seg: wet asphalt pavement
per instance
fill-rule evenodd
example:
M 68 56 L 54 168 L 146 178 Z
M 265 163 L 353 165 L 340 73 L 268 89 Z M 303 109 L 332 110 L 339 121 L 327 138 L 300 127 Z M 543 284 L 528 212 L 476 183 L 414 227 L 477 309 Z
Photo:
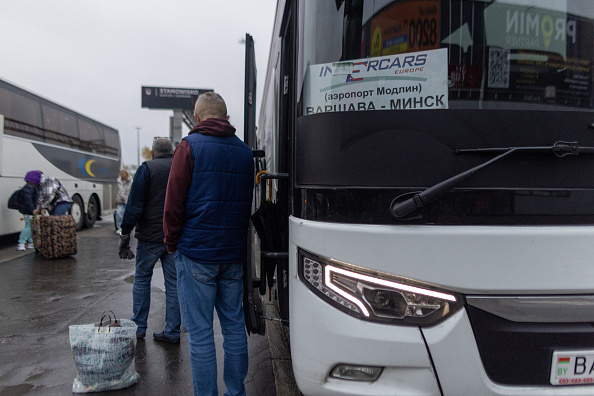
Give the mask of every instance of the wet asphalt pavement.
M 117 251 L 119 236 L 114 232 L 113 221 L 106 220 L 97 223 L 95 228 L 78 231 L 78 252 L 76 256 L 57 260 L 45 260 L 31 250 L 16 252 L 16 241 L 0 244 L 0 396 L 27 395 L 72 395 L 72 385 L 76 372 L 68 336 L 69 325 L 99 322 L 103 311 L 112 310 L 118 318 L 130 319 L 132 312 L 132 286 L 134 271 L 134 260 L 120 260 Z M 129 388 L 106 393 L 113 396 L 144 395 L 192 395 L 192 381 L 188 351 L 187 334 L 183 333 L 179 345 L 162 344 L 152 339 L 152 332 L 160 332 L 164 329 L 165 301 L 162 271 L 158 262 L 153 277 L 150 312 L 146 339 L 138 341 L 136 349 L 136 370 L 140 375 L 138 383 Z M 248 337 L 249 369 L 245 383 L 248 395 L 277 396 L 271 351 L 267 336 L 253 335 Z M 219 368 L 219 395 L 223 395 L 222 364 L 223 360 L 222 337 L 218 320 L 215 320 L 215 338 Z M 136 242 L 133 237 L 132 247 L 134 251 Z M 278 395 L 286 394 L 279 390 Z

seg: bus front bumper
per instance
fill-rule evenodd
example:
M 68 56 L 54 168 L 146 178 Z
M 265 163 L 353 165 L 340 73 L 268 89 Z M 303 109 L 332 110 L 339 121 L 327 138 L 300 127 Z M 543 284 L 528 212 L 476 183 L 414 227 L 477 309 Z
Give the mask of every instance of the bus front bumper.
M 322 301 L 296 279 L 292 282 L 290 286 L 291 302 L 297 302 L 290 305 L 291 347 L 294 374 L 299 389 L 307 396 L 370 395 L 449 395 L 453 396 L 498 395 L 592 395 L 592 386 L 540 386 L 504 386 L 491 381 L 484 369 L 467 312 L 464 308 L 436 326 L 424 328 L 388 325 L 365 322 L 342 312 Z M 340 364 L 383 368 L 381 375 L 373 382 L 338 379 L 330 376 L 332 369 Z

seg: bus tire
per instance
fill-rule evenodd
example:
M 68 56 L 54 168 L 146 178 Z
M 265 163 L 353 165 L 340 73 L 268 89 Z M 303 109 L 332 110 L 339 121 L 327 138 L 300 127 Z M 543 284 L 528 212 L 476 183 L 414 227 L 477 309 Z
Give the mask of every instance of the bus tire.
M 84 216 L 83 215 L 84 221 L 84 226 L 91 229 L 94 225 L 98 217 L 98 213 L 99 207 L 97 200 L 95 196 L 91 196 L 88 203 L 86 212 Z
M 81 230 L 84 224 L 84 208 L 82 200 L 78 194 L 72 197 L 73 202 L 70 211 L 70 213 L 73 218 L 75 222 L 77 231 Z

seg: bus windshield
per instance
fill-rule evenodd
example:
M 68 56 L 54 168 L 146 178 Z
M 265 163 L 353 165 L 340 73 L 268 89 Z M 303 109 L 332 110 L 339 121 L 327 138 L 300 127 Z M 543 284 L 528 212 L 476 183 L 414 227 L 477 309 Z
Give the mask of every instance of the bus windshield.
M 299 41 L 296 89 L 297 103 L 296 139 L 299 144 L 295 154 L 296 182 L 304 199 L 294 207 L 302 217 L 339 221 L 390 222 L 390 198 L 417 193 L 488 161 L 497 154 L 487 148 L 550 147 L 565 142 L 583 147 L 594 147 L 592 132 L 594 101 L 592 64 L 594 60 L 594 2 L 583 0 L 536 1 L 532 0 L 507 0 L 494 2 L 462 0 L 340 0 L 301 2 L 299 13 Z M 563 157 L 544 152 L 518 151 L 461 182 L 434 205 L 427 207 L 426 223 L 530 224 L 543 222 L 542 214 L 551 215 L 544 223 L 591 222 L 594 211 L 583 205 L 584 200 L 594 199 L 594 155 Z M 366 212 L 366 202 L 381 203 L 383 212 Z M 339 203 L 356 201 L 350 206 Z
M 398 1 L 372 0 L 334 2 L 312 1 L 304 4 L 302 60 L 304 79 L 304 115 L 330 111 L 377 110 L 391 107 L 382 107 L 384 96 L 395 98 L 420 80 L 431 89 L 443 84 L 449 96 L 433 107 L 447 108 L 528 110 L 593 109 L 592 68 L 594 53 L 594 4 L 586 0 L 570 0 L 543 2 L 531 0 L 511 0 L 494 2 L 459 0 L 402 0 Z M 320 87 L 322 78 L 333 74 L 333 88 L 338 80 L 350 88 L 341 95 L 325 95 L 323 105 L 312 91 Z M 429 108 L 429 104 L 411 101 L 410 108 Z M 356 94 L 356 101 L 348 101 L 348 94 Z M 435 61 L 442 67 L 428 70 Z M 371 78 L 379 79 L 373 83 L 364 81 Z M 444 50 L 443 59 L 435 53 Z M 418 72 L 424 68 L 428 78 Z M 407 84 L 395 84 L 394 81 L 407 81 Z

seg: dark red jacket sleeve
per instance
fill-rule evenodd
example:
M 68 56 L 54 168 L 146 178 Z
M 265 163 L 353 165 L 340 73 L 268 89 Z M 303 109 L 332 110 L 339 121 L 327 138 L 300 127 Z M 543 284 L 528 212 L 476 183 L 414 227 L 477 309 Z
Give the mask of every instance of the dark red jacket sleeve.
M 184 223 L 184 215 L 186 199 L 192 178 L 193 164 L 193 159 L 190 147 L 186 140 L 183 140 L 176 148 L 168 181 L 164 209 L 163 226 L 165 237 L 164 242 L 167 246 L 167 250 L 172 253 L 176 251 L 176 246 L 181 234 Z

